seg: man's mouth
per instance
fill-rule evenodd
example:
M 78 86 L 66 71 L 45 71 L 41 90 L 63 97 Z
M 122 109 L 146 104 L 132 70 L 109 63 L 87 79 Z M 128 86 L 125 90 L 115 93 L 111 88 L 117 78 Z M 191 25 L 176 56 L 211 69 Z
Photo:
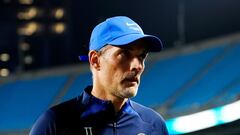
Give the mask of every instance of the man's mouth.
M 139 84 L 137 83 L 139 83 L 139 79 L 137 78 L 126 78 L 122 81 L 127 82 L 131 82 Z

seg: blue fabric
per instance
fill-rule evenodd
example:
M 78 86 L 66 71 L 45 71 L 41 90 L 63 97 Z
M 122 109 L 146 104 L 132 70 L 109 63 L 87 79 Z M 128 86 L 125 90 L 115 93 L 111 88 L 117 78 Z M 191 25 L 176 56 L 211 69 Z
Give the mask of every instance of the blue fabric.
M 150 51 L 157 52 L 155 51 L 160 51 L 163 47 L 161 40 L 158 37 L 150 35 L 144 35 L 143 31 L 139 25 L 131 19 L 125 16 L 117 16 L 115 17 L 109 18 L 105 21 L 97 25 L 92 32 L 90 41 L 89 50 L 99 50 L 103 47 L 108 44 L 119 46 L 120 45 L 125 45 L 130 43 L 136 40 L 144 38 L 148 38 L 148 44 Z
M 89 50 L 94 50 L 98 51 L 105 46 L 109 44 L 111 45 L 118 46 L 126 45 L 140 39 L 144 39 L 146 46 L 149 50 L 151 52 L 158 52 L 162 50 L 163 46 L 162 42 L 158 37 L 151 35 L 144 34 L 144 33 L 140 26 L 135 22 L 131 19 L 125 16 L 115 16 L 117 17 L 112 17 L 107 19 L 103 22 L 97 25 L 92 31 L 89 46 Z M 79 56 L 79 60 L 82 61 L 87 61 L 89 57 L 82 55 L 84 56 Z
M 77 97 L 55 106 L 51 108 L 43 114 L 41 116 L 34 125 L 29 135 L 71 135 L 75 134 L 88 135 L 168 135 L 165 123 L 162 117 L 156 112 L 149 108 L 143 106 L 133 101 L 129 100 L 125 103 L 121 110 L 117 113 L 115 113 L 113 105 L 110 101 L 104 101 L 92 96 L 91 91 L 92 87 L 87 87 L 81 95 Z

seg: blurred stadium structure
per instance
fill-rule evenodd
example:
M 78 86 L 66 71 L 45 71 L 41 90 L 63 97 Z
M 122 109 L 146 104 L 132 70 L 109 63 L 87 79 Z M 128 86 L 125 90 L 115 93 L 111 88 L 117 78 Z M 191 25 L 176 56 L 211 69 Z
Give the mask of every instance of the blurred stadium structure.
M 239 16 L 240 10 L 240 0 L 213 0 L 209 1 L 197 0 L 193 1 L 189 0 L 162 0 L 156 1 L 152 0 L 147 2 L 148 7 L 145 0 L 118 1 L 106 0 L 103 2 L 96 0 L 83 1 L 75 0 L 0 0 L 0 54 L 1 58 L 0 62 L 1 76 L 6 76 L 10 74 L 25 71 L 44 69 L 65 65 L 79 64 L 78 56 L 87 54 L 88 48 L 88 44 L 91 31 L 96 24 L 111 16 L 123 15 L 128 16 L 137 22 L 143 29 L 145 33 L 155 35 L 161 38 L 168 49 L 176 46 L 183 46 L 193 42 L 199 41 L 230 34 L 240 31 L 240 20 Z
M 99 22 L 110 16 L 126 15 L 134 19 L 143 27 L 144 31 L 160 37 L 166 45 L 166 49 L 159 54 L 150 55 L 146 64 L 146 69 L 143 75 L 139 92 L 135 100 L 160 112 L 166 120 L 170 133 L 175 134 L 181 134 L 185 133 L 191 135 L 205 134 L 210 135 L 240 135 L 240 109 L 239 105 L 240 95 L 240 33 L 240 20 L 239 16 L 240 10 L 240 0 L 213 0 L 209 1 L 197 0 L 172 0 L 148 1 L 146 7 L 146 1 L 142 0 L 123 1 L 114 1 L 108 0 L 104 2 L 91 0 L 90 1 L 66 0 L 0 0 L 0 135 L 27 135 L 32 125 L 38 116 L 49 107 L 78 95 L 85 86 L 91 83 L 91 74 L 86 63 L 78 61 L 78 55 L 87 55 L 87 46 L 92 28 Z
M 240 134 L 239 124 L 240 114 L 240 110 L 239 103 L 232 108 L 228 107 L 233 110 L 223 111 L 224 106 L 239 100 L 240 86 L 240 64 L 239 60 L 240 56 L 240 34 L 235 34 L 230 36 L 221 38 L 192 44 L 187 47 L 175 48 L 170 49 L 158 54 L 151 55 L 148 59 L 146 69 L 142 77 L 142 81 L 139 90 L 138 96 L 133 99 L 160 112 L 166 119 L 171 134 L 193 132 L 188 134 Z M 27 134 L 32 125 L 39 115 L 49 107 L 53 105 L 71 98 L 78 95 L 86 85 L 91 84 L 91 74 L 88 68 L 88 63 L 45 70 L 36 71 L 10 76 L 7 78 L 1 78 L 0 93 L 1 104 L 0 105 L 0 134 L 10 134 L 12 135 Z M 195 116 L 193 114 L 203 111 Z M 185 115 L 185 118 L 180 117 Z

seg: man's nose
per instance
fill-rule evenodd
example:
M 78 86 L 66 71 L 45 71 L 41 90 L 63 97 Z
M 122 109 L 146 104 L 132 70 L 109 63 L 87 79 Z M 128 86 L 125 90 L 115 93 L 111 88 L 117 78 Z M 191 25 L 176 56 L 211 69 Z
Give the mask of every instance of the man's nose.
M 138 58 L 136 57 L 132 59 L 131 64 L 131 71 L 135 71 L 139 72 L 143 70 L 144 66 L 144 62 Z

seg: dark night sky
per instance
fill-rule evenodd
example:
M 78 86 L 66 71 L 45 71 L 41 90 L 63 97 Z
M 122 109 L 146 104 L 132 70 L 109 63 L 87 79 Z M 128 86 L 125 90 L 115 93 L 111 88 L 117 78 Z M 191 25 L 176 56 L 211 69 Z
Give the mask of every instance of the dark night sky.
M 28 69 L 36 69 L 62 65 L 79 63 L 77 56 L 87 54 L 88 48 L 88 44 L 91 32 L 95 25 L 109 17 L 120 15 L 128 16 L 137 22 L 143 29 L 145 33 L 155 35 L 161 38 L 167 48 L 172 48 L 179 39 L 178 22 L 177 20 L 179 12 L 178 13 L 179 1 L 184 5 L 183 11 L 184 13 L 184 29 L 185 43 L 189 43 L 234 33 L 240 31 L 240 7 L 239 9 L 240 1 L 238 0 L 160 0 L 118 0 L 120 1 L 106 0 L 102 1 L 98 0 L 87 0 L 89 1 L 74 0 L 70 1 L 66 0 L 65 3 L 59 5 L 67 5 L 67 16 L 65 19 L 68 28 L 67 32 L 64 36 L 54 37 L 49 36 L 45 38 L 45 34 L 40 38 L 32 39 L 32 49 L 30 53 L 35 57 L 34 65 Z M 13 70 L 19 62 L 17 56 L 18 53 L 16 48 L 19 38 L 16 34 L 16 30 L 17 24 L 14 12 L 16 12 L 16 6 L 4 5 L 0 1 L 0 16 L 2 17 L 0 20 L 0 52 L 9 51 L 13 56 L 14 61 L 10 63 Z M 55 5 L 63 1 L 55 0 L 48 1 L 44 1 Z
M 105 18 L 117 15 L 125 15 L 130 17 L 142 26 L 145 33 L 156 35 L 160 37 L 163 41 L 167 47 L 172 47 L 179 38 L 177 24 L 178 4 L 180 0 L 158 0 L 160 1 L 153 0 L 143 1 L 145 0 L 119 1 L 113 1 L 109 0 L 101 1 L 97 1 L 90 0 L 83 3 L 80 1 L 75 0 L 72 8 L 73 14 L 74 34 L 74 41 L 81 46 L 81 44 L 88 44 L 90 33 L 94 26 L 100 21 L 104 20 Z M 186 43 L 188 43 L 219 36 L 228 34 L 236 32 L 240 30 L 240 16 L 239 18 L 240 11 L 239 4 L 240 6 L 240 1 L 236 0 L 213 0 L 209 1 L 205 0 L 181 0 L 185 6 L 184 10 L 185 14 L 184 17 L 185 25 L 185 37 Z

